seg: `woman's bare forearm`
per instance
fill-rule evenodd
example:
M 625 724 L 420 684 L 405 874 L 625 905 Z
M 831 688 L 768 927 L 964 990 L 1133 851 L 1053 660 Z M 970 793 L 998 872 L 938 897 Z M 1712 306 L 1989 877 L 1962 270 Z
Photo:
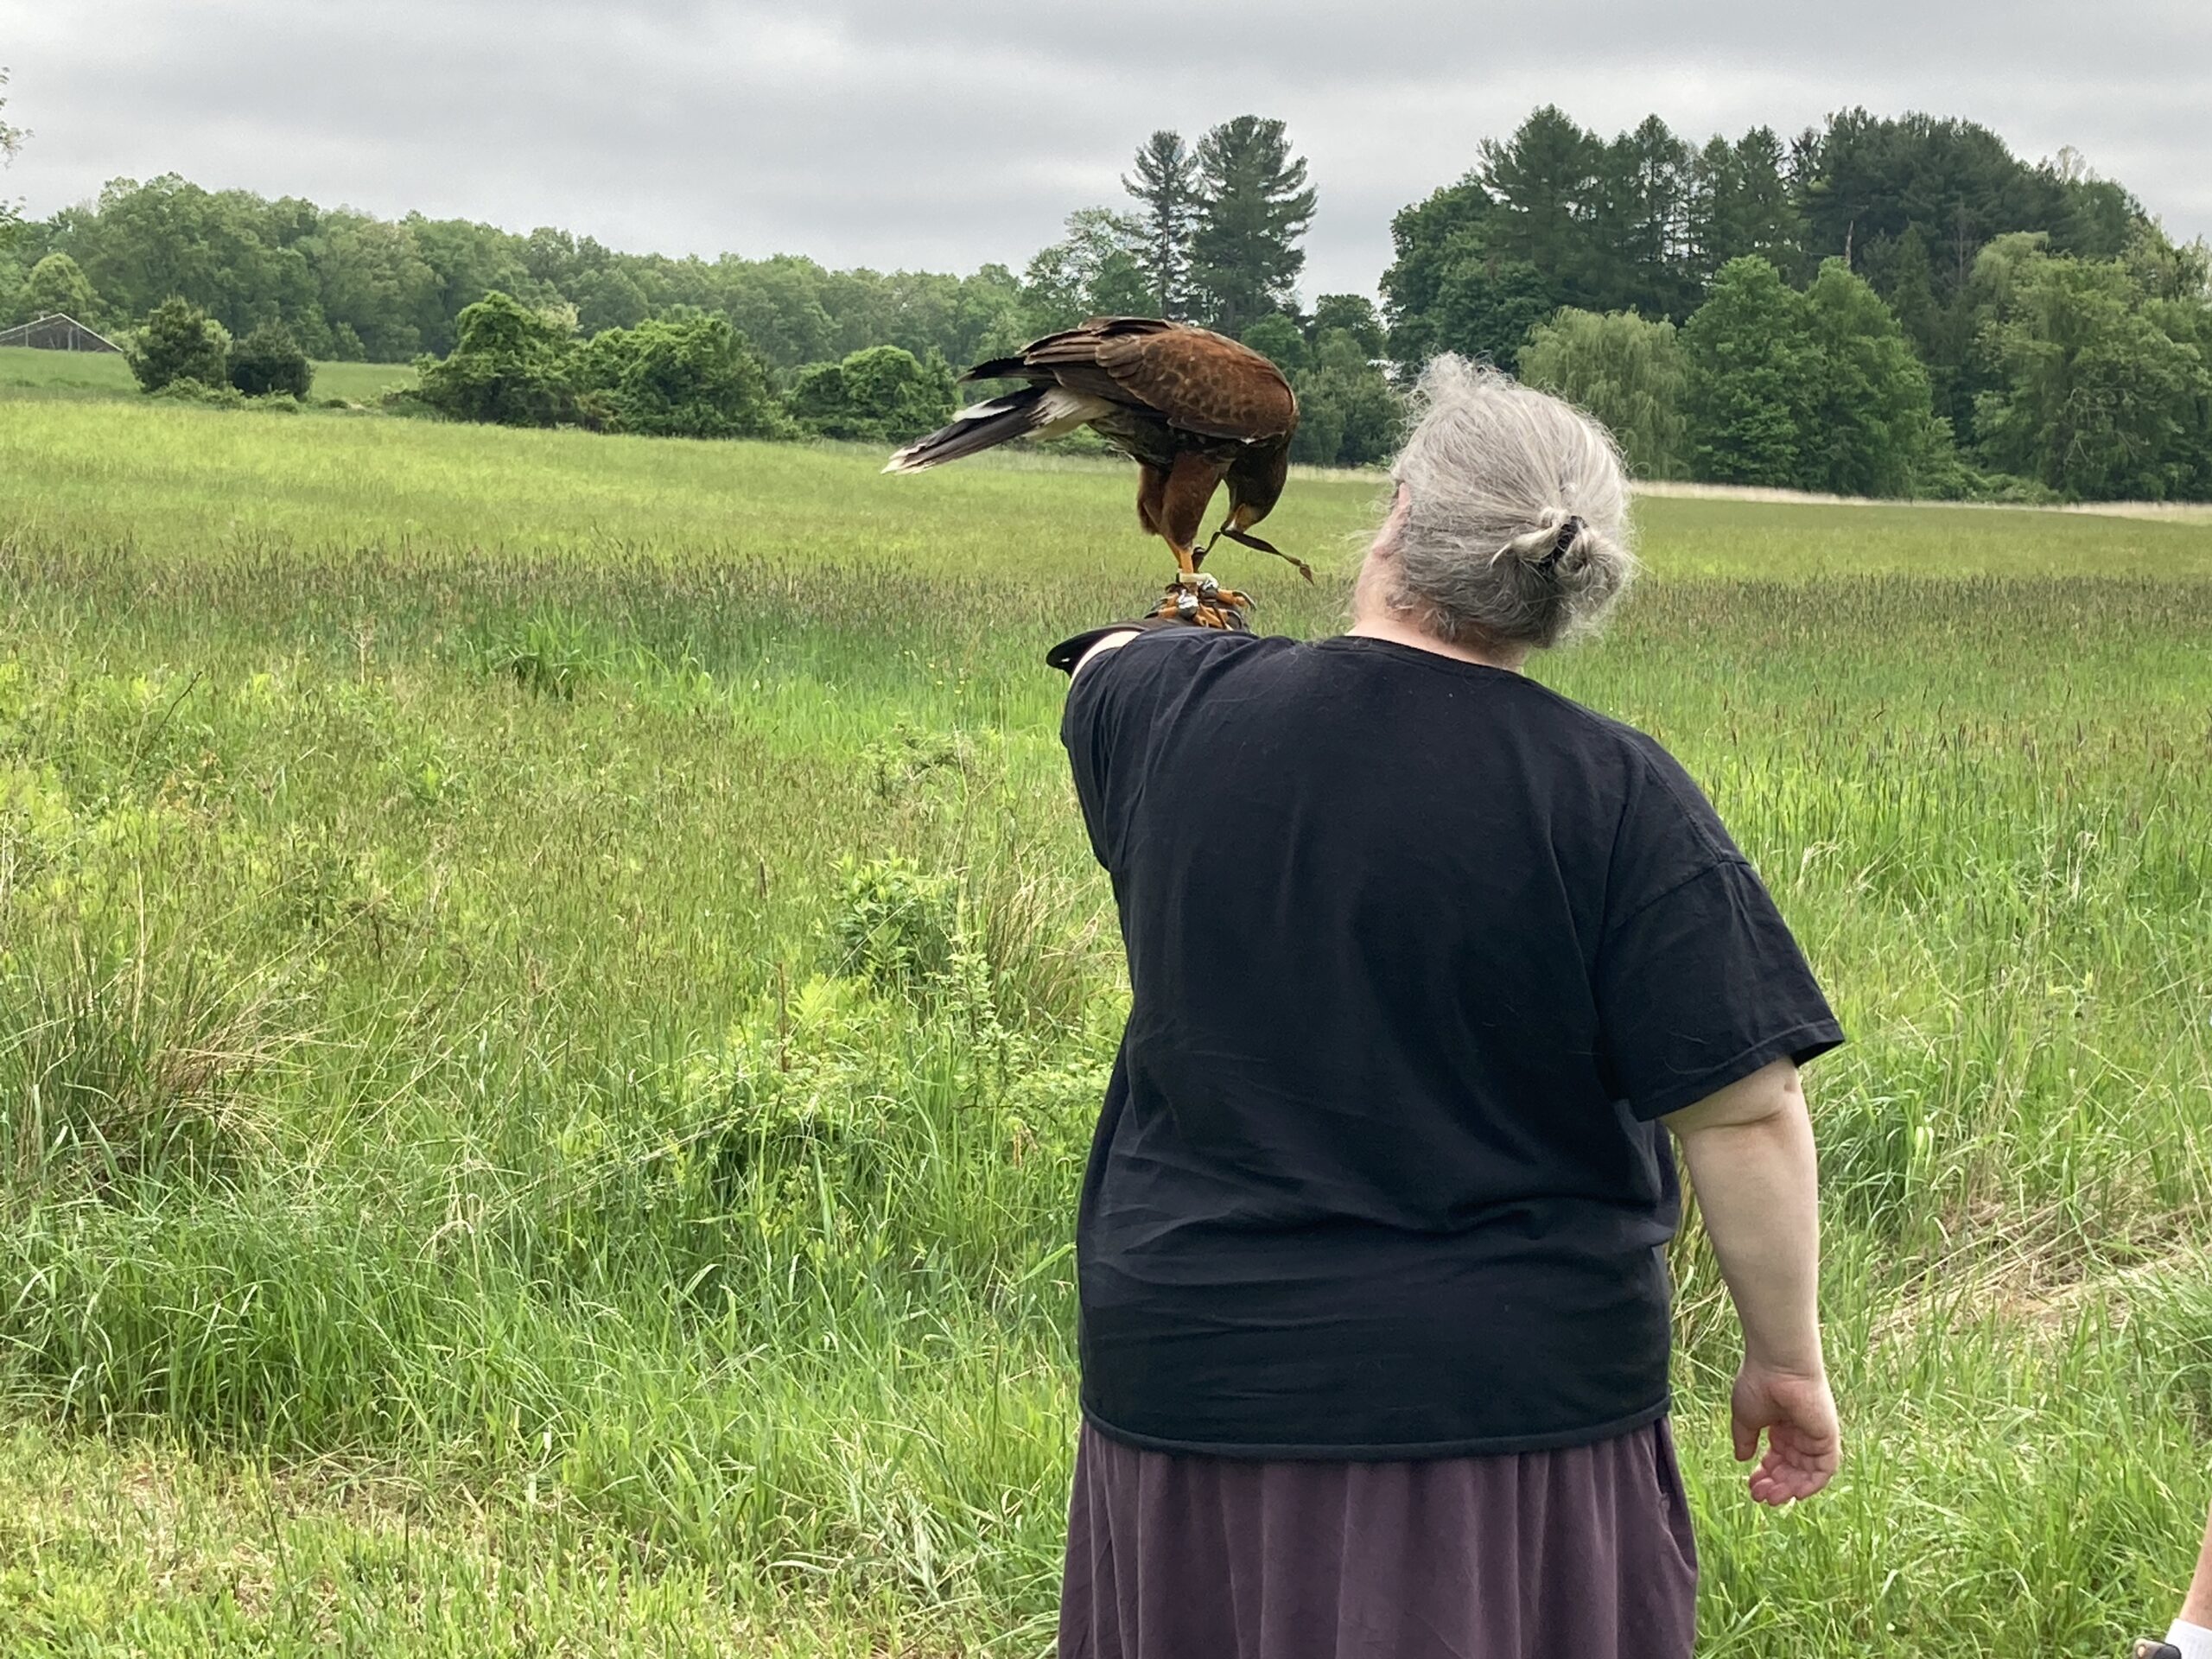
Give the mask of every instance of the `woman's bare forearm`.
M 1818 1310 L 1819 1230 L 1815 1143 L 1796 1068 L 1783 1060 L 1666 1120 L 1675 1134 L 1704 1223 L 1744 1329 L 1746 1360 L 1772 1370 L 1814 1376 L 1823 1371 Z
M 2187 1622 L 2212 1629 L 2212 1517 L 2208 1517 L 2206 1534 L 2201 1554 L 2181 1617 Z

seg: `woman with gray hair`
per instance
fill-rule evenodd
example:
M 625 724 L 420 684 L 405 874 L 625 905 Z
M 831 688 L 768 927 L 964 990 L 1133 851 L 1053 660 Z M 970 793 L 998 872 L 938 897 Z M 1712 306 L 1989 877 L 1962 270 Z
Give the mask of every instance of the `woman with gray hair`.
M 1576 411 L 1491 371 L 1444 358 L 1425 375 L 1391 509 L 1357 576 L 1350 632 L 1310 644 L 1149 621 L 1077 637 L 1052 655 L 1074 673 L 1063 730 L 1086 824 L 1120 908 L 1134 996 L 1084 1182 L 1077 1234 L 1083 1415 L 1062 1604 L 1061 1659 L 1678 1659 L 1694 1638 L 1694 1548 L 1669 1427 L 1669 1287 L 1664 1256 L 1681 1214 L 1671 1130 L 1745 1328 L 1732 1434 L 1753 1500 L 1779 1505 L 1820 1491 L 1840 1451 L 1818 1332 L 1815 1154 L 1796 1067 L 1843 1036 L 1771 899 L 1695 785 L 1656 742 L 1526 679 L 1527 656 L 1597 624 L 1633 573 L 1623 471 L 1606 435 Z

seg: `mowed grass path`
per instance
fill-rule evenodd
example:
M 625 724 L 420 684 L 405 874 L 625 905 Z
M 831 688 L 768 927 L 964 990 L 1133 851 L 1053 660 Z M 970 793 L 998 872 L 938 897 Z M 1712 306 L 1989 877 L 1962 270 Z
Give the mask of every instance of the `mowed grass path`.
M 30 1653 L 1034 1652 L 1046 1647 L 1071 1424 L 1070 1236 L 1076 1180 L 1124 995 L 1106 893 L 1072 815 L 1045 645 L 1147 602 L 1166 564 L 1135 532 L 1125 469 L 1023 458 L 894 480 L 855 453 L 34 399 L 0 403 L 0 1624 Z M 1720 1430 L 1734 1336 L 1703 1249 L 1683 1244 L 1681 1432 L 1705 1548 L 1707 1649 L 1759 1656 L 2105 1651 L 2166 1615 L 2212 1484 L 2212 527 L 2018 512 L 1658 501 L 1643 509 L 1649 577 L 1605 640 L 1538 665 L 1541 678 L 1662 736 L 1707 786 L 1805 939 L 1857 1040 L 1814 1071 L 1831 1230 L 1827 1300 L 1853 1455 L 1831 1495 L 1782 1516 L 1745 1503 Z M 1262 626 L 1304 634 L 1334 626 L 1376 485 L 1300 479 L 1269 533 L 1317 564 L 1319 585 L 1237 549 L 1222 573 L 1261 594 Z

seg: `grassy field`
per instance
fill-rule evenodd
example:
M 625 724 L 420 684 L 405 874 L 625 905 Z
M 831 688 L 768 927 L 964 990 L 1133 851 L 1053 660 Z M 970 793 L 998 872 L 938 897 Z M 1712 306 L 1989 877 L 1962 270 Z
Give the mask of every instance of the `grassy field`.
M 1065 782 L 1049 640 L 1145 603 L 1163 563 L 1135 533 L 1125 471 L 1027 459 L 895 480 L 860 454 L 38 398 L 0 401 L 0 1611 L 12 1654 L 1040 1654 L 1047 1645 L 1071 1432 L 1071 1226 L 1077 1173 L 1125 995 L 1110 917 Z M 1681 1433 L 1705 1552 L 1707 1650 L 1718 1655 L 2101 1654 L 2170 1615 L 2212 1481 L 2212 527 L 2050 514 L 1662 500 L 1643 507 L 1649 578 L 1605 641 L 1537 665 L 1541 678 L 1658 734 L 1707 785 L 1808 944 L 1857 1040 L 1813 1073 L 1831 1230 L 1826 1299 L 1853 1456 L 1829 1496 L 1781 1516 L 1746 1503 L 1722 1430 L 1734 1331 L 1699 1242 L 1681 1247 Z M 1338 478 L 1297 480 L 1269 532 L 1324 572 L 1310 591 L 1259 555 L 1222 556 L 1274 630 L 1332 627 L 1376 488 Z
M 125 359 L 114 353 L 86 353 L 0 347 L 0 397 L 107 397 L 140 395 Z M 329 361 L 315 363 L 311 396 L 316 399 L 341 398 L 358 403 L 372 403 L 385 389 L 413 384 L 416 373 L 411 365 Z

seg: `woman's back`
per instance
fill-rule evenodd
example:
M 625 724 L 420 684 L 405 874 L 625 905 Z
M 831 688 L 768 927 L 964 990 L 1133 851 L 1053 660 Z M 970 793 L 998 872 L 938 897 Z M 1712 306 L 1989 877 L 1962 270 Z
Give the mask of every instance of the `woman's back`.
M 1071 690 L 1065 733 L 1093 843 L 1114 880 L 1130 962 L 1133 1007 L 1087 1179 L 1080 1233 L 1086 1408 L 1122 1439 L 1178 1449 L 1338 1458 L 1461 1455 L 1586 1442 L 1651 1421 L 1667 1409 L 1668 1294 L 1662 1249 L 1679 1217 L 1672 1160 L 1654 1122 L 1770 1058 L 1817 1053 L 1841 1035 L 1770 902 L 1700 794 L 1656 743 L 1510 672 L 1359 636 L 1309 644 L 1191 632 L 1147 636 L 1086 669 Z

